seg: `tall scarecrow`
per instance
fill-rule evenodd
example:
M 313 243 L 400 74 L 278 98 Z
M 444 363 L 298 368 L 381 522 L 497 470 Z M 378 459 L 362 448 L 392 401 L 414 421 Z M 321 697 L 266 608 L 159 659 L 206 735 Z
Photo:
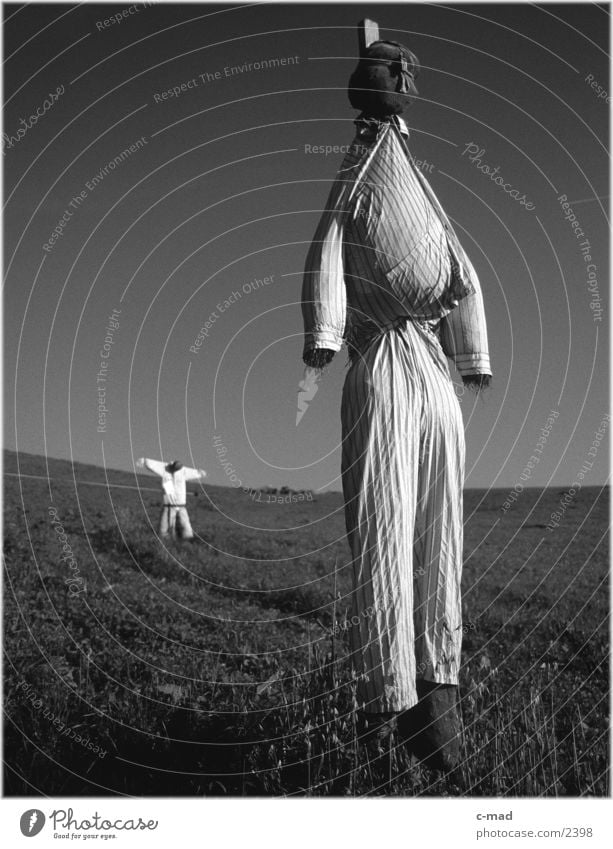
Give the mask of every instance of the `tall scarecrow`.
M 186 506 L 186 483 L 190 481 L 201 480 L 206 477 L 206 470 L 184 467 L 177 459 L 169 463 L 144 458 L 140 458 L 137 462 L 137 466 L 147 468 L 162 478 L 162 486 L 164 494 L 159 526 L 159 533 L 161 537 L 178 537 L 182 539 L 193 539 L 194 535 Z
M 459 764 L 461 731 L 457 691 L 462 629 L 460 588 L 463 541 L 462 496 L 465 460 L 463 421 L 446 357 L 453 361 L 464 383 L 478 390 L 489 384 L 491 375 L 483 301 L 479 279 L 430 185 L 414 163 L 408 144 L 410 132 L 400 114 L 417 96 L 418 58 L 398 42 L 375 40 L 369 44 L 367 21 L 359 64 L 349 81 L 349 103 L 358 110 L 357 133 L 334 182 L 306 260 L 302 299 L 305 333 L 304 362 L 315 370 L 326 366 L 345 342 L 351 358 L 342 393 L 342 470 L 346 523 L 353 564 L 352 658 L 356 668 L 365 729 L 379 741 L 396 728 L 411 743 L 414 752 L 435 768 L 450 770 Z

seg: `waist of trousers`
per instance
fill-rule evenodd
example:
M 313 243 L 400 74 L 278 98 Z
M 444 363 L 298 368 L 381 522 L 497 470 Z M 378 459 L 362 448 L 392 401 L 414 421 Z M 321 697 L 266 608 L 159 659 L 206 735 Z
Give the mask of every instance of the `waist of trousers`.
M 177 504 L 163 503 L 163 507 L 168 509 L 175 508 L 185 508 L 187 504 Z

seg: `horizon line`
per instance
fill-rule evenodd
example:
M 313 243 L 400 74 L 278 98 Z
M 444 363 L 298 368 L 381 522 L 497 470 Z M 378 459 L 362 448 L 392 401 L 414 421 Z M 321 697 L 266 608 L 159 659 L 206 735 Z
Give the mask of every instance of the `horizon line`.
M 21 451 L 3 446 L 3 452 L 9 452 L 18 456 L 25 455 L 47 461 L 52 460 L 67 463 L 94 467 L 106 473 L 113 472 L 123 474 L 133 474 L 137 477 L 144 473 L 136 471 L 136 467 L 124 469 L 107 467 L 84 461 L 33 453 L 26 451 Z M 329 489 L 319 490 L 306 487 L 295 488 L 289 484 L 285 483 L 275 487 L 269 483 L 257 486 L 238 487 L 221 483 L 211 483 L 207 484 L 202 482 L 198 485 L 203 488 L 207 486 L 232 490 L 247 490 L 262 491 L 267 488 L 279 490 L 283 487 L 295 492 L 306 491 L 321 495 L 334 494 L 343 495 L 342 489 Z M 526 484 L 522 491 L 528 490 L 565 489 L 572 486 L 572 483 L 554 483 L 545 485 Z M 462 491 L 493 491 L 513 489 L 515 485 L 506 486 L 465 486 Z M 6 472 L 3 467 L 3 475 L 17 477 L 33 478 L 44 480 L 59 480 L 59 478 L 48 475 L 31 475 L 24 473 Z M 83 481 L 76 481 L 72 478 L 67 478 L 66 481 L 84 485 L 114 486 L 120 488 L 133 488 L 126 485 Z M 605 483 L 587 485 L 582 489 L 607 488 L 611 485 L 608 479 Z M 155 491 L 145 487 L 132 487 L 136 489 L 147 491 Z

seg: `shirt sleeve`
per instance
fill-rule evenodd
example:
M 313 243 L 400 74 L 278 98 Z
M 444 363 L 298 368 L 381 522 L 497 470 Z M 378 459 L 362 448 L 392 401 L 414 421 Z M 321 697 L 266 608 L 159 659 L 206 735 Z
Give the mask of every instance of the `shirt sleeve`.
M 188 481 L 197 480 L 205 478 L 207 475 L 206 471 L 202 469 L 197 469 L 186 467 L 184 467 L 185 476 L 185 480 Z
M 445 354 L 452 359 L 461 375 L 492 375 L 490 364 L 486 320 L 481 287 L 476 271 L 465 253 L 463 259 L 470 273 L 470 281 L 474 288 L 474 292 L 460 300 L 458 306 L 441 319 L 440 328 L 441 345 Z
M 151 471 L 160 476 L 164 473 L 166 465 L 163 461 L 157 461 L 145 458 L 142 458 L 143 462 L 142 464 Z
M 302 312 L 304 324 L 304 354 L 315 349 L 326 348 L 338 352 L 342 348 L 346 317 L 346 291 L 344 279 L 343 252 L 343 202 L 345 187 L 341 179 L 336 179 L 307 255 L 302 288 Z

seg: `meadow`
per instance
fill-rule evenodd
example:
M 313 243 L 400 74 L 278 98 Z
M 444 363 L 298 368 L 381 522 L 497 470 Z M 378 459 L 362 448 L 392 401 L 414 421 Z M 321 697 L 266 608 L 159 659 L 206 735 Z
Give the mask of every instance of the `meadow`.
M 260 503 L 238 489 L 194 486 L 187 502 L 197 538 L 194 542 L 162 541 L 156 536 L 160 497 L 156 478 L 5 451 L 4 464 L 4 795 L 129 796 L 608 796 L 608 523 L 608 488 L 582 488 L 567 504 L 558 528 L 549 532 L 547 525 L 565 493 L 560 489 L 526 489 L 506 511 L 504 490 L 465 492 L 464 638 L 460 693 L 464 732 L 461 772 L 451 780 L 412 761 L 396 739 L 382 758 L 374 756 L 358 731 L 356 687 L 347 659 L 347 630 L 338 626 L 347 616 L 351 583 L 341 494 L 315 494 L 313 500 L 286 504 Z

